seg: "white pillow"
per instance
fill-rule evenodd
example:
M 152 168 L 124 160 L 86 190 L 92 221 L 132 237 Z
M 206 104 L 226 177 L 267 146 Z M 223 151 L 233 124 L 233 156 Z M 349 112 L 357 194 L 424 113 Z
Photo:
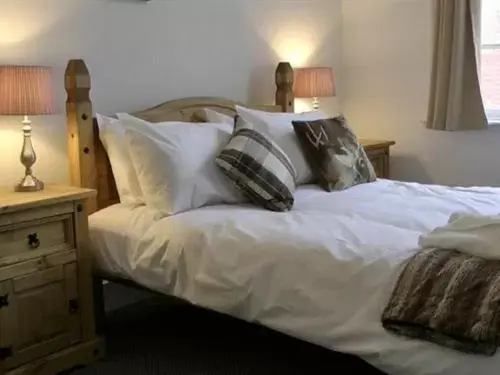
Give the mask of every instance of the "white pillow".
M 162 216 L 166 216 L 212 204 L 229 204 L 242 203 L 247 201 L 242 194 L 224 175 L 217 167 L 215 163 L 215 157 L 230 140 L 231 133 L 226 130 L 219 124 L 173 122 L 168 126 L 158 126 L 154 124 L 142 123 L 143 126 L 128 126 L 127 122 L 132 121 L 129 114 L 128 121 L 124 121 L 130 156 L 147 205 L 151 206 Z
M 188 122 L 172 121 L 168 121 L 156 123 L 152 123 L 129 114 L 120 112 L 116 114 L 124 126 L 134 128 L 138 128 L 149 134 L 158 134 L 157 129 L 166 126 L 173 124 L 184 124 L 188 125 L 194 123 Z M 231 119 L 229 116 L 225 116 L 232 120 L 228 121 L 213 122 L 197 123 L 205 126 L 209 126 L 217 128 L 225 132 L 232 133 L 234 128 L 234 119 Z
M 205 116 L 208 122 L 219 123 L 229 124 L 234 126 L 234 117 L 224 114 L 208 108 L 204 109 Z
M 321 119 L 325 119 L 329 117 L 326 113 L 321 110 L 299 113 L 275 113 L 249 109 L 240 106 L 236 106 L 236 110 L 238 115 L 248 122 L 253 123 L 256 129 L 269 135 L 273 141 L 277 143 L 285 153 L 291 161 L 297 173 L 296 186 L 313 182 L 314 176 L 312 170 L 307 161 L 293 127 L 292 121 L 313 121 Z
M 125 138 L 125 129 L 119 119 L 111 118 L 96 113 L 97 122 L 99 129 L 99 137 L 105 149 L 108 156 L 115 181 L 120 201 L 127 204 L 143 204 L 142 192 L 128 152 L 128 145 Z

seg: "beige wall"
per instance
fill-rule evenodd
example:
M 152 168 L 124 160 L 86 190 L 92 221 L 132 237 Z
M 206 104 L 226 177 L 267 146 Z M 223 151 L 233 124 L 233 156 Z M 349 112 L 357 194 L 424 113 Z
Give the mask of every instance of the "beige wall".
M 468 185 L 487 185 L 500 186 L 500 127 L 482 132 L 454 133 L 426 130 L 422 122 L 426 117 L 432 54 L 432 0 L 343 0 L 343 67 L 342 71 L 343 85 L 341 106 L 360 135 L 364 136 L 394 139 L 398 144 L 394 151 L 393 165 L 394 177 L 406 180 L 447 184 Z
M 118 111 L 132 111 L 155 105 L 162 101 L 189 96 L 220 96 L 243 101 L 271 103 L 274 95 L 273 76 L 276 63 L 283 59 L 290 60 L 296 65 L 317 64 L 333 66 L 336 71 L 340 71 L 341 17 L 341 0 L 304 0 L 300 1 L 264 0 L 154 0 L 148 3 L 138 0 L 2 0 L 0 4 L 0 64 L 44 64 L 54 66 L 57 77 L 57 96 L 63 112 L 64 108 L 63 72 L 68 59 L 82 57 L 87 61 L 93 77 L 92 97 L 97 111 L 110 115 Z M 62 116 L 34 118 L 34 142 L 39 158 L 35 171 L 45 181 L 65 182 L 68 176 L 65 123 Z M 13 185 L 22 173 L 18 159 L 21 143 L 19 119 L 2 117 L 0 121 L 0 185 Z

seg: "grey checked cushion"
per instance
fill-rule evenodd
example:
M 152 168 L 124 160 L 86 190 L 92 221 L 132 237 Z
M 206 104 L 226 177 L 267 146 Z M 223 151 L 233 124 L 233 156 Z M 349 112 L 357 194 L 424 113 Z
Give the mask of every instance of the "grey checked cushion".
M 268 137 L 253 128 L 252 124 L 248 123 L 240 117 L 236 115 L 234 132 L 229 143 L 219 154 L 216 158 L 216 163 L 227 177 L 234 182 L 253 203 L 272 211 L 287 211 L 292 208 L 294 201 L 293 193 L 295 189 L 296 172 L 289 159 L 280 147 Z

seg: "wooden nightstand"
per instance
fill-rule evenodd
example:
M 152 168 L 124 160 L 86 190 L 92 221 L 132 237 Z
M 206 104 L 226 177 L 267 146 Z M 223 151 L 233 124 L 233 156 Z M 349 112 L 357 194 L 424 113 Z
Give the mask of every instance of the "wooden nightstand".
M 368 140 L 360 139 L 360 143 L 364 148 L 366 152 L 368 157 L 372 163 L 378 177 L 388 179 L 390 178 L 390 147 L 396 143 L 394 141 L 380 140 Z
M 95 191 L 73 187 L 47 186 L 44 191 L 32 193 L 16 193 L 10 188 L 0 188 L 0 374 L 15 375 L 51 375 L 92 361 L 103 354 L 102 343 L 95 330 L 92 281 L 92 258 L 88 248 L 88 225 L 84 200 L 95 195 Z

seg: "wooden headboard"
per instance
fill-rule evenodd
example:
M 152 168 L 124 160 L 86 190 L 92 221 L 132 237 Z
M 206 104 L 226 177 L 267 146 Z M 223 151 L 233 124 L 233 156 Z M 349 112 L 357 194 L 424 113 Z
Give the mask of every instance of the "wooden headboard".
M 72 185 L 90 188 L 97 190 L 97 198 L 88 202 L 87 211 L 91 213 L 119 202 L 118 194 L 108 158 L 103 146 L 100 141 L 97 124 L 93 115 L 90 96 L 91 84 L 90 74 L 83 60 L 70 60 L 65 73 L 65 85 L 67 93 L 66 109 L 67 113 L 68 137 L 68 145 L 70 165 L 70 177 Z M 235 112 L 235 106 L 243 104 L 231 100 L 207 97 L 196 97 L 169 101 L 152 108 L 133 113 L 132 115 L 150 122 L 176 121 L 197 122 L 203 121 L 203 108 L 209 108 L 233 116 Z M 267 106 L 246 106 L 275 112 L 293 112 L 293 71 L 289 63 L 280 63 L 276 70 L 276 104 Z

